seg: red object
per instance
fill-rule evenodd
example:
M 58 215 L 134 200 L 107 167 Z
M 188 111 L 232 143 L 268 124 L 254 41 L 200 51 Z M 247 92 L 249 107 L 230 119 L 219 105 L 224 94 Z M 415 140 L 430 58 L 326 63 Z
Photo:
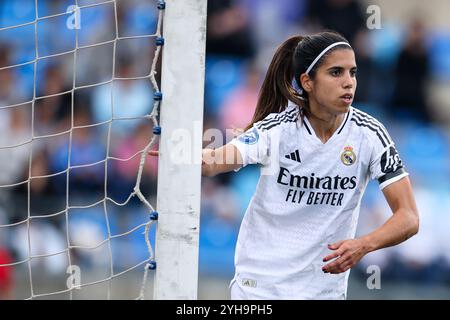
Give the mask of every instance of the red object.
M 12 288 L 13 280 L 13 268 L 10 266 L 0 266 L 0 292 L 4 292 Z M 0 248 L 0 265 L 12 263 L 12 258 L 8 251 L 4 248 Z

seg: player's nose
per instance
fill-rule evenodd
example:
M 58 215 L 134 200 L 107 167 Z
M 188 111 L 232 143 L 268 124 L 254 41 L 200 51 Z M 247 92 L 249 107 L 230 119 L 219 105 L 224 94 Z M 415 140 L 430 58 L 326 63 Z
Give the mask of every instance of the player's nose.
M 350 74 L 350 72 L 347 73 L 346 72 L 344 78 L 343 76 L 343 80 L 342 84 L 345 89 L 350 89 L 354 87 L 354 79 Z

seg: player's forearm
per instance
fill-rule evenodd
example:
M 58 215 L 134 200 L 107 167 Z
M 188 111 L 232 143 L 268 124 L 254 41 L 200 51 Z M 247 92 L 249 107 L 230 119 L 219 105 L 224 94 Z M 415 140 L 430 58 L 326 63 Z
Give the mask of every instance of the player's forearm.
M 232 145 L 229 144 L 224 146 L 217 149 L 202 149 L 202 175 L 211 177 L 216 175 L 222 173 L 228 172 L 236 169 L 242 166 L 242 159 L 237 149 Z
M 380 227 L 371 233 L 361 238 L 366 244 L 368 253 L 379 249 L 396 245 L 408 239 L 417 233 L 419 228 L 419 221 L 418 214 L 411 209 L 401 208 L 396 212 Z
M 213 164 L 203 164 L 202 167 L 202 174 L 203 176 L 212 177 L 222 173 L 224 173 L 234 170 L 228 166 Z
M 213 176 L 217 175 L 219 172 L 216 163 L 212 162 L 205 162 L 205 157 L 209 157 L 210 157 L 210 153 L 214 151 L 211 149 L 204 149 L 203 151 L 202 172 L 202 176 L 212 177 Z

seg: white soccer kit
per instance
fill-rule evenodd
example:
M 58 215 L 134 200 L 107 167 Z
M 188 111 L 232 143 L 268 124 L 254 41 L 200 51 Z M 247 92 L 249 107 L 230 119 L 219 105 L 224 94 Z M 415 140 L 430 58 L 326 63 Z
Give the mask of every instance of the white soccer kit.
M 317 137 L 307 118 L 300 120 L 298 107 L 290 103 L 283 112 L 268 115 L 265 119 L 256 123 L 249 130 L 229 142 L 237 147 L 243 158 L 243 164 L 261 164 L 261 174 L 256 190 L 247 209 L 241 225 L 235 252 L 235 276 L 230 285 L 232 299 L 346 299 L 349 271 L 339 274 L 322 273 L 323 258 L 332 252 L 326 245 L 342 240 L 354 238 L 359 214 L 361 199 L 370 177 L 378 180 L 381 189 L 407 175 L 391 138 L 382 124 L 371 116 L 351 106 L 342 124 L 325 144 Z

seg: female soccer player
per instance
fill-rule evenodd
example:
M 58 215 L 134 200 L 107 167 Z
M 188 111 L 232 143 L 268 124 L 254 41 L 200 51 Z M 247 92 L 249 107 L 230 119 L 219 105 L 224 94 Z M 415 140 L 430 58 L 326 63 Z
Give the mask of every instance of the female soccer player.
M 256 191 L 245 213 L 238 237 L 235 255 L 235 275 L 230 285 L 232 299 L 346 299 L 349 270 L 369 252 L 401 243 L 418 232 L 419 218 L 410 182 L 393 142 L 384 126 L 371 116 L 351 106 L 356 87 L 356 65 L 354 51 L 344 37 L 330 31 L 304 37 L 296 36 L 285 41 L 275 53 L 262 86 L 253 120 L 243 133 L 221 148 L 203 150 L 202 174 L 208 176 L 239 169 L 249 164 L 261 164 L 261 174 Z M 362 237 L 355 238 L 361 200 L 369 179 L 377 179 L 393 214 L 381 227 Z

